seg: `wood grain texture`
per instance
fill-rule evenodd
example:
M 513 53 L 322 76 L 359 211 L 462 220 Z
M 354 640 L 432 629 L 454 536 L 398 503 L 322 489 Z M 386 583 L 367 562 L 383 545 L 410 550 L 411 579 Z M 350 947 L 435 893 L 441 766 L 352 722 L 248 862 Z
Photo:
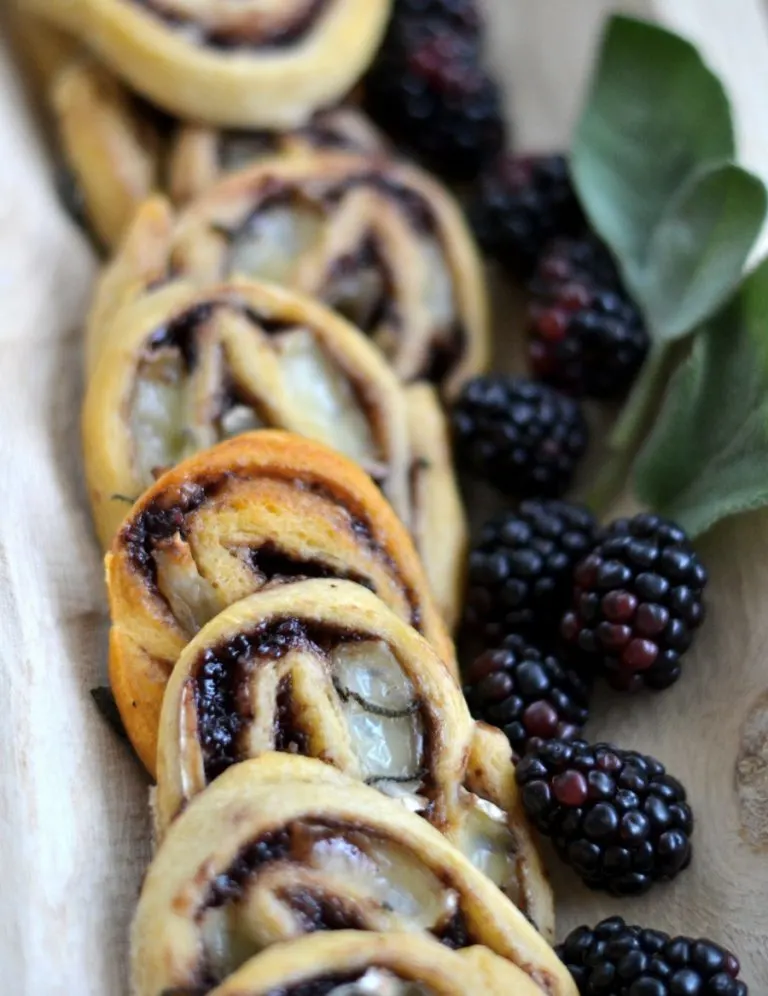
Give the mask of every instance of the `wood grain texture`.
M 17 996 L 117 996 L 125 993 L 126 928 L 149 852 L 145 778 L 92 705 L 88 690 L 104 681 L 106 616 L 101 567 L 84 500 L 79 454 L 78 409 L 81 388 L 79 328 L 94 268 L 89 251 L 57 207 L 42 148 L 7 54 L 0 57 L 0 351 L 2 355 L 0 466 L 5 506 L 0 522 L 0 666 L 6 703 L 0 727 L 0 836 L 4 877 L 0 908 L 0 957 L 4 990 Z M 756 514 L 720 526 L 701 545 L 713 576 L 709 619 L 679 685 L 661 697 L 627 700 L 605 693 L 597 704 L 589 733 L 655 752 L 689 786 L 698 818 L 695 865 L 679 881 L 638 901 L 621 903 L 586 893 L 566 871 L 556 876 L 562 930 L 616 911 L 670 930 L 709 934 L 729 942 L 743 957 L 745 975 L 755 996 L 768 992 L 768 665 L 768 618 L 763 608 L 768 589 L 768 514 Z M 520 148 L 563 147 L 576 115 L 601 19 L 608 8 L 656 15 L 698 40 L 727 80 L 736 103 L 744 162 L 768 177 L 768 128 L 763 111 L 768 84 L 768 24 L 759 0 L 665 0 L 621 4 L 584 0 L 485 0 L 494 22 L 491 38 L 495 64 L 504 80 Z M 501 314 L 503 360 L 514 353 L 515 321 Z

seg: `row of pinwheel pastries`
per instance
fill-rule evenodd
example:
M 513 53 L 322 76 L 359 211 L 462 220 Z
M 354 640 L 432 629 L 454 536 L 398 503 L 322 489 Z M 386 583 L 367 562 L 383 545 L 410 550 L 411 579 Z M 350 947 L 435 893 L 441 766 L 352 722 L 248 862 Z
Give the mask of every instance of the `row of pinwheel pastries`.
M 36 0 L 25 5 L 73 32 L 104 60 L 104 67 L 54 35 L 44 39 L 63 144 L 103 242 L 116 250 L 99 282 L 86 334 L 87 386 L 83 423 L 87 476 L 97 530 L 105 548 L 111 617 L 110 679 L 128 736 L 157 785 L 153 798 L 158 849 L 145 881 L 132 933 L 132 986 L 136 996 L 394 993 L 467 994 L 477 988 L 571 996 L 574 984 L 547 944 L 553 933 L 552 896 L 517 795 L 509 745 L 501 733 L 473 723 L 460 690 L 450 629 L 457 617 L 465 530 L 441 404 L 487 362 L 487 305 L 476 248 L 451 197 L 423 172 L 397 162 L 354 110 L 312 118 L 330 94 L 305 82 L 324 66 L 340 97 L 368 59 L 389 4 L 342 0 L 240 3 L 237 9 L 187 0 L 85 0 L 59 5 Z M 117 78 L 126 80 L 173 114 L 197 114 L 207 125 L 158 123 Z M 246 92 L 253 62 L 268 66 L 263 88 Z M 272 128 L 269 134 L 231 135 L 219 129 L 234 124 Z M 342 71 L 334 39 L 357 50 Z M 318 930 L 339 931 L 333 938 L 301 938 Z
M 455 948 L 482 945 L 506 959 L 544 992 L 570 994 L 571 982 L 546 943 L 553 930 L 552 898 L 529 827 L 519 807 L 509 746 L 502 734 L 473 724 L 459 688 L 452 642 L 407 531 L 383 494 L 413 528 L 417 496 L 433 503 L 417 510 L 438 528 L 425 552 L 461 564 L 445 502 L 461 517 L 437 392 L 426 382 L 402 385 L 374 345 L 335 313 L 298 292 L 226 272 L 226 254 L 211 224 L 196 230 L 195 216 L 218 203 L 252 214 L 251 191 L 265 168 L 263 162 L 218 183 L 176 220 L 166 202 L 156 198 L 142 206 L 119 252 L 102 274 L 86 337 L 89 383 L 84 414 L 85 453 L 94 512 L 105 545 L 112 620 L 110 663 L 112 687 L 132 743 L 157 782 L 156 823 L 160 846 L 144 887 L 133 933 L 133 985 L 139 996 L 175 991 L 207 992 L 259 969 L 261 951 L 316 929 L 425 930 Z M 321 186 L 320 165 L 369 184 L 373 165 L 358 157 L 305 155 L 270 162 L 272 171 L 313 173 L 313 193 Z M 376 161 L 377 175 L 409 175 L 407 168 Z M 441 477 L 437 487 L 420 487 L 414 470 Z M 439 472 L 430 445 L 430 425 L 439 439 Z M 230 816 L 223 801 L 228 787 L 238 805 Z

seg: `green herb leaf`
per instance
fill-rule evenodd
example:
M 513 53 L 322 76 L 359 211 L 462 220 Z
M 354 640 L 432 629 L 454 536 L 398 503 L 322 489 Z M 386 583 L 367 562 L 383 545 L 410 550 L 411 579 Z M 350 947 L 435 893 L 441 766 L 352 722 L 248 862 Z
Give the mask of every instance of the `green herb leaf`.
M 704 328 L 693 344 L 691 355 L 673 376 L 658 422 L 641 453 L 635 469 L 635 485 L 639 497 L 661 513 L 679 521 L 693 536 L 703 532 L 721 518 L 768 504 L 768 260 L 750 276 L 734 299 Z
M 623 16 L 614 16 L 608 23 L 586 107 L 578 127 L 572 149 L 571 166 L 576 189 L 593 226 L 618 257 L 630 290 L 644 304 L 637 281 L 651 263 L 650 250 L 659 222 L 680 191 L 705 168 L 735 158 L 735 145 L 729 101 L 719 79 L 709 70 L 692 44 L 656 25 Z
M 633 276 L 640 300 L 644 303 L 646 319 L 659 338 L 668 341 L 690 333 L 728 299 L 741 279 L 746 261 L 761 231 L 768 201 L 762 181 L 736 165 L 724 165 L 710 169 L 684 186 L 659 221 L 652 235 L 645 263 L 637 267 Z

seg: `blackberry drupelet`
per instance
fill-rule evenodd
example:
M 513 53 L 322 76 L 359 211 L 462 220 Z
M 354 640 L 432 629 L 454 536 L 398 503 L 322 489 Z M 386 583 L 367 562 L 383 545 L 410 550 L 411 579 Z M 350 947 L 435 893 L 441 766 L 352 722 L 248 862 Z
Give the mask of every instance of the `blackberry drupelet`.
M 608 251 L 593 235 L 579 238 L 560 238 L 554 241 L 542 256 L 531 284 L 532 300 L 529 308 L 530 326 L 529 354 L 533 371 L 538 378 L 570 392 L 601 398 L 619 397 L 627 391 L 636 377 L 647 355 L 650 341 L 642 316 L 623 288 L 618 272 Z
M 570 181 L 567 159 L 561 155 L 519 157 L 503 154 L 483 172 L 474 198 L 469 208 L 470 221 L 480 244 L 486 252 L 521 277 L 527 278 L 531 275 L 547 245 L 557 236 L 581 234 L 586 227 L 586 221 Z
M 664 932 L 626 924 L 620 916 L 603 920 L 591 929 L 586 926 L 576 928 L 555 951 L 571 973 L 581 996 L 749 996 L 746 984 L 738 979 L 740 967 L 737 957 L 710 940 L 673 937 Z
M 524 755 L 530 738 L 553 739 L 571 739 L 579 734 L 587 720 L 590 688 L 577 674 L 564 668 L 557 659 L 530 645 L 519 634 L 506 637 L 498 648 L 486 651 L 473 662 L 466 672 L 464 692 L 473 717 L 503 729 L 517 757 Z
M 406 19 L 388 34 L 366 79 L 365 98 L 367 112 L 395 142 L 406 147 L 438 175 L 457 180 L 472 180 L 482 167 L 500 151 L 505 141 L 505 127 L 500 93 L 496 84 L 483 68 L 476 40 L 435 20 Z
M 475 378 L 466 385 L 453 409 L 453 425 L 458 460 L 478 477 L 487 481 L 503 493 L 523 497 L 531 496 L 558 497 L 569 487 L 578 463 L 585 453 L 588 442 L 587 424 L 578 403 L 549 387 L 523 378 L 493 375 Z
M 654 882 L 671 879 L 690 864 L 693 817 L 683 785 L 667 774 L 663 765 L 653 758 L 604 743 L 591 745 L 584 741 L 549 740 L 533 743 L 515 771 L 526 811 L 541 834 L 551 838 L 561 859 L 574 868 L 589 888 L 606 890 L 616 895 L 638 895 L 648 890 Z
M 619 520 L 610 526 L 600 544 L 575 568 L 573 606 L 563 617 L 560 633 L 586 665 L 602 672 L 614 688 L 631 691 L 646 687 L 657 690 L 665 689 L 677 681 L 681 673 L 680 661 L 704 618 L 703 592 L 707 582 L 707 573 L 691 546 L 684 531 L 674 524 L 655 515 L 642 514 L 630 519 Z
M 503 514 L 486 522 L 468 560 L 468 578 L 464 624 L 467 633 L 480 638 L 484 647 L 493 646 L 510 631 L 534 634 L 538 642 L 548 646 L 554 643 L 562 616 L 571 601 L 573 569 L 597 544 L 601 532 L 594 517 L 585 507 L 563 501 L 530 499 L 521 503 L 517 511 Z

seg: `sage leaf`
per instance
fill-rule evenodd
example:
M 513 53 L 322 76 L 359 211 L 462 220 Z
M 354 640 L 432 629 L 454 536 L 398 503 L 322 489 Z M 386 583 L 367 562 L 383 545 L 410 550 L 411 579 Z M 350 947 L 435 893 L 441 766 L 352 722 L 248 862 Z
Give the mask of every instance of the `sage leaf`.
M 658 339 L 669 341 L 688 335 L 728 299 L 741 280 L 745 265 L 762 229 L 768 203 L 765 187 L 760 179 L 735 164 L 728 164 L 712 168 L 693 178 L 676 195 L 651 235 L 647 257 L 643 264 L 631 264 L 632 278 L 638 299 L 643 303 L 646 320 Z
M 631 292 L 637 295 L 636 277 L 648 269 L 650 247 L 662 216 L 682 189 L 705 168 L 735 158 L 735 143 L 731 111 L 725 90 L 692 44 L 659 26 L 624 16 L 613 16 L 607 24 L 592 84 L 572 147 L 571 168 L 576 190 L 594 228 L 617 256 Z
M 660 513 L 678 521 L 694 536 L 705 531 L 721 518 L 768 505 L 768 259 L 745 282 L 736 296 L 703 328 L 695 340 L 689 357 L 673 375 L 657 423 L 639 456 L 634 470 L 634 483 L 639 498 Z

